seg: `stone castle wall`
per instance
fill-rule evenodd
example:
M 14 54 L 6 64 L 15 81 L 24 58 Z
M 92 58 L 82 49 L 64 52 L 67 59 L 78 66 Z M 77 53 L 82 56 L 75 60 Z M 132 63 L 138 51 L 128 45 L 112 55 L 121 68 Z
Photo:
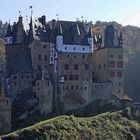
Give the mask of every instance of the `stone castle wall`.
M 3 134 L 7 133 L 11 131 L 11 101 L 9 97 L 6 97 L 2 95 L 2 97 L 0 94 L 0 135 Z

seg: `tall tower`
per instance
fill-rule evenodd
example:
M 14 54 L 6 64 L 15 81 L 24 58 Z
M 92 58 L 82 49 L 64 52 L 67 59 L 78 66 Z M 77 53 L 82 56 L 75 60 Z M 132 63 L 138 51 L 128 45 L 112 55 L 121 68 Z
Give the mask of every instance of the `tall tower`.
M 25 47 L 26 44 L 27 46 L 27 25 L 25 29 L 25 26 L 24 26 L 22 17 L 20 16 L 18 21 L 16 24 L 16 22 L 14 23 L 12 29 L 10 25 L 11 24 L 9 24 L 7 32 L 5 38 L 5 45 L 6 61 L 6 77 L 9 77 L 11 74 L 12 69 L 15 64 L 16 61 L 19 53 L 23 47 Z
M 123 47 L 122 32 L 119 37 L 117 31 L 113 26 L 114 25 L 111 25 L 107 26 L 104 32 L 104 46 L 99 49 L 96 50 L 94 54 L 95 60 L 95 73 L 97 74 L 98 80 L 103 81 L 108 81 L 112 82 L 113 86 L 113 94 L 114 94 L 120 97 L 123 97 L 124 93 L 124 81 L 123 64 Z
M 10 97 L 7 97 L 5 93 L 5 90 L 3 81 L 0 81 L 0 135 L 3 134 L 7 133 L 11 131 L 11 101 Z

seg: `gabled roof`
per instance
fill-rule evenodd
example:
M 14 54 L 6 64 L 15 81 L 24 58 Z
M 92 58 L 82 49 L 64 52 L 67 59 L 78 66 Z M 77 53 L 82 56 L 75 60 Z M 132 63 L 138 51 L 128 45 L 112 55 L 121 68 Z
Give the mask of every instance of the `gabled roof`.
M 19 55 L 15 64 L 12 71 L 12 74 L 21 73 L 32 73 L 33 71 L 31 62 L 31 58 L 30 49 L 28 48 L 23 48 L 19 54 Z

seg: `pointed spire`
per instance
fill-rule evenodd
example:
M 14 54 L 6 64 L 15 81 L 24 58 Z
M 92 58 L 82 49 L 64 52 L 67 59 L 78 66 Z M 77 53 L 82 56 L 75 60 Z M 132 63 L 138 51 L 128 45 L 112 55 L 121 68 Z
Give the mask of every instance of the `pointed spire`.
M 33 20 L 33 16 L 31 14 L 29 26 L 30 27 L 29 30 L 29 42 L 33 40 L 34 38 L 34 33 L 33 29 L 34 31 Z
M 57 36 L 62 36 L 62 27 L 60 23 L 59 26 L 57 30 Z
M 119 41 L 119 45 L 122 46 L 123 44 L 123 38 L 122 31 L 120 32 Z
M 12 32 L 10 22 L 8 25 L 7 32 L 5 37 L 12 37 Z

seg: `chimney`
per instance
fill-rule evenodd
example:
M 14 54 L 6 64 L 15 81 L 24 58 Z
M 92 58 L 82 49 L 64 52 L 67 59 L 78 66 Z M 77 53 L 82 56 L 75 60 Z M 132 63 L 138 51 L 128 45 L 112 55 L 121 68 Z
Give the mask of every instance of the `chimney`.
M 54 18 L 52 21 L 52 29 L 54 29 L 56 24 L 56 20 Z
M 22 16 L 19 16 L 19 22 L 22 22 Z
M 42 17 L 42 24 L 45 25 L 46 21 L 46 16 L 44 14 Z

